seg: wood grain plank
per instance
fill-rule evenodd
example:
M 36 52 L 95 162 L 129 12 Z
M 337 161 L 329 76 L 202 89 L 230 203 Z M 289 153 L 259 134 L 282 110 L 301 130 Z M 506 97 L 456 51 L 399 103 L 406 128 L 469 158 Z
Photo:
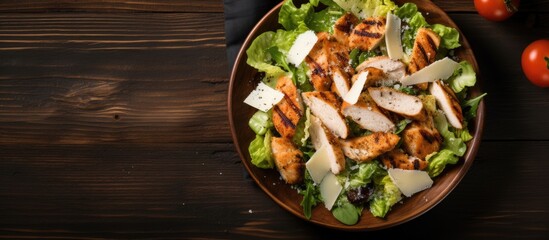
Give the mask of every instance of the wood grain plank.
M 226 113 L 226 99 L 228 76 L 223 25 L 223 14 L 76 14 L 59 13 L 55 14 L 3 14 L 0 18 L 0 62 L 0 142 L 20 143 L 24 142 L 43 143 L 82 143 L 125 141 L 132 142 L 203 142 L 228 141 L 229 135 Z
M 41 12 L 64 11 L 87 12 L 215 12 L 219 13 L 223 12 L 223 1 L 219 0 L 176 0 L 145 0 L 127 1 L 105 0 L 101 1 L 95 0 L 82 0 L 78 1 L 62 0 L 43 1 L 37 0 L 5 0 L 0 2 L 0 12 Z M 439 7 L 448 12 L 476 12 L 473 1 L 467 0 L 452 1 L 442 0 L 433 0 Z M 535 1 L 521 1 L 520 12 L 549 12 L 549 0 L 539 0 Z
M 545 162 L 549 141 L 512 142 L 484 142 L 470 171 L 454 191 L 441 203 L 419 218 L 395 228 L 381 231 L 354 233 L 336 231 L 319 227 L 301 220 L 285 211 L 266 196 L 244 173 L 244 169 L 231 144 L 167 144 L 55 145 L 1 145 L 0 180 L 0 238 L 52 238 L 85 239 L 122 238 L 143 239 L 157 238 L 170 239 L 288 239 L 379 238 L 416 237 L 425 236 L 425 231 L 416 231 L 429 225 L 429 232 L 448 239 L 505 239 L 519 236 L 523 239 L 543 239 L 549 232 L 547 221 L 549 195 L 540 184 L 549 182 L 549 161 Z
M 87 12 L 210 12 L 223 13 L 223 1 L 217 0 L 137 0 L 129 1 L 107 0 L 81 0 L 77 1 L 67 0 L 55 0 L 51 1 L 31 0 L 5 0 L 0 2 L 0 12 L 41 12 L 64 11 Z

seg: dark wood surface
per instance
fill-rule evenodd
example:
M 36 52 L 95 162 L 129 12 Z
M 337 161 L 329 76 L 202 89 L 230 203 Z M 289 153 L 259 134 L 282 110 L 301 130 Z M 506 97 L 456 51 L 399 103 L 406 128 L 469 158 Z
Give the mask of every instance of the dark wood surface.
M 522 50 L 532 40 L 549 36 L 549 0 L 523 1 L 520 13 L 502 23 L 488 22 L 476 14 L 471 0 L 434 1 L 450 15 L 467 37 L 476 55 L 480 67 L 483 90 L 489 93 L 486 99 L 487 111 L 483 141 L 473 166 L 457 188 L 437 206 L 415 220 L 391 229 L 372 232 L 349 233 L 322 228 L 304 221 L 285 211 L 266 196 L 247 175 L 232 143 L 227 118 L 226 102 L 229 74 L 225 47 L 223 2 L 219 1 L 0 1 L 0 238 L 85 239 L 121 238 L 172 239 L 367 239 L 427 236 L 449 239 L 549 238 L 549 91 L 531 85 L 521 73 L 520 58 Z

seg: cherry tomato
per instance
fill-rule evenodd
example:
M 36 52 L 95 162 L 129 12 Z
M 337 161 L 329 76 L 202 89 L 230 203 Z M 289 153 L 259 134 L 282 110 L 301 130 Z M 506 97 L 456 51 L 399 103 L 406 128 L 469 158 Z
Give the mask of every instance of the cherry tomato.
M 533 42 L 525 48 L 523 52 L 521 62 L 523 71 L 527 78 L 534 84 L 541 87 L 549 87 L 549 39 L 541 39 Z
M 520 4 L 520 0 L 474 0 L 474 4 L 477 11 L 481 16 L 491 21 L 502 21 L 508 18 L 512 15 L 517 11 Z

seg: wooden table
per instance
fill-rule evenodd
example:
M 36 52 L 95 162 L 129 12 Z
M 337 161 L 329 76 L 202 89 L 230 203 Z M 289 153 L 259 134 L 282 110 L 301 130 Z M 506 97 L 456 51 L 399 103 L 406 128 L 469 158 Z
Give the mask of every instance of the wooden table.
M 487 93 L 487 115 L 482 145 L 474 164 L 459 186 L 434 209 L 412 221 L 389 230 L 355 233 L 341 232 L 323 228 L 304 221 L 283 210 L 265 195 L 247 175 L 232 143 L 228 123 L 226 103 L 229 74 L 225 44 L 223 2 L 211 0 L 156 1 L 144 0 L 127 1 L 5 0 L 0 2 L 0 238 L 100 239 L 105 238 L 244 239 L 290 238 L 301 239 L 395 238 L 399 236 L 434 236 L 450 239 L 522 238 L 549 239 L 549 90 L 536 87 L 528 82 L 521 71 L 520 56 L 525 46 L 533 40 L 549 36 L 549 0 L 522 1 L 520 13 L 502 23 L 488 22 L 476 14 L 472 0 L 433 1 L 450 14 L 470 41 L 480 66 L 482 86 Z

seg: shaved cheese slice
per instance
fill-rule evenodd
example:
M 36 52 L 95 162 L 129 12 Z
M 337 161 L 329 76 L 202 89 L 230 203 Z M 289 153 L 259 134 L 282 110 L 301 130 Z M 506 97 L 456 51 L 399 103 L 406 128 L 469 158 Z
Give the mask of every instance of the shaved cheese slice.
M 270 87 L 262 82 L 260 82 L 256 89 L 251 92 L 243 102 L 261 111 L 266 112 L 279 102 L 284 98 L 284 93 L 281 92 Z
M 449 78 L 459 66 L 459 63 L 456 62 L 447 57 L 437 61 L 414 73 L 410 75 L 404 77 L 400 80 L 402 84 L 406 86 L 409 85 L 413 85 L 426 82 L 432 82 L 436 80 Z
M 386 29 L 385 39 L 387 50 L 388 55 L 391 59 L 396 60 L 402 59 L 404 54 L 403 51 L 401 39 L 401 19 L 397 16 L 388 12 L 387 15 L 387 25 Z
M 326 145 L 322 145 L 322 147 L 314 153 L 312 157 L 308 160 L 306 164 L 306 168 L 311 176 L 313 180 L 316 184 L 320 184 L 329 171 L 330 173 L 331 166 L 329 161 L 329 157 L 328 152 Z
M 368 71 L 364 71 L 366 72 L 361 72 L 357 79 L 349 91 L 343 98 L 344 101 L 352 105 L 356 104 L 366 82 L 368 75 Z
M 343 188 L 340 183 L 339 183 L 336 175 L 330 172 L 324 177 L 324 178 L 320 186 L 320 191 L 325 207 L 329 210 L 331 210 L 339 195 Z
M 289 51 L 287 57 L 288 61 L 296 66 L 300 65 L 302 62 L 312 49 L 318 40 L 318 38 L 312 29 L 298 35 L 292 46 Z
M 424 190 L 431 187 L 433 183 L 433 181 L 429 176 L 427 172 L 418 170 L 408 170 L 396 168 L 392 168 L 387 170 L 390 177 L 393 182 L 405 196 L 409 197 L 416 193 Z

